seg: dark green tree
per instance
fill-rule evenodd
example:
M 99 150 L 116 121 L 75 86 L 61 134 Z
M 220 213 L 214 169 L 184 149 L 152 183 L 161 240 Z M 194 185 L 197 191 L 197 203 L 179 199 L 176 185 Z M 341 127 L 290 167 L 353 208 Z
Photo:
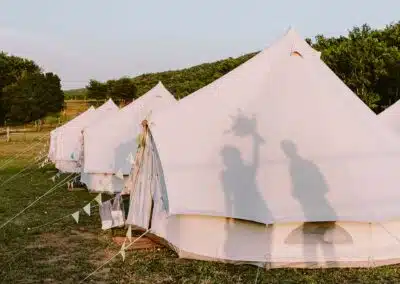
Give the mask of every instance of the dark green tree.
M 107 81 L 108 91 L 108 96 L 113 99 L 116 100 L 121 100 L 125 102 L 129 102 L 135 99 L 136 98 L 137 90 L 135 85 L 132 80 L 133 79 L 127 78 L 122 78 L 118 80 L 113 80 Z
M 96 80 L 90 80 L 88 85 L 86 87 L 87 93 L 87 97 L 90 99 L 102 100 L 107 98 L 108 89 L 107 84 L 100 82 Z
M 63 108 L 64 96 L 61 87 L 60 80 L 57 75 L 50 73 L 45 74 L 38 72 L 31 73 L 24 71 L 17 81 L 3 88 L 3 101 L 6 110 L 5 119 L 13 123 L 26 123 L 43 118 L 46 114 L 59 112 Z

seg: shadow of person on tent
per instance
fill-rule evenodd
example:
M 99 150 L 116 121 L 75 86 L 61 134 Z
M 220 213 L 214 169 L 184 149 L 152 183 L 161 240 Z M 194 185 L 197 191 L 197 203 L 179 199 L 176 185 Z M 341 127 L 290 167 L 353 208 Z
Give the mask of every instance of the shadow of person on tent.
M 301 226 L 290 233 L 285 242 L 288 244 L 303 244 L 303 252 L 305 261 L 309 267 L 317 264 L 317 247 L 320 247 L 324 256 L 326 265 L 331 266 L 335 264 L 335 244 L 351 242 L 351 236 L 342 228 L 334 223 L 337 218 L 336 213 L 329 203 L 325 196 L 328 193 L 329 189 L 324 176 L 316 164 L 309 160 L 305 159 L 298 154 L 297 148 L 294 142 L 290 140 L 283 140 L 281 143 L 281 148 L 289 160 L 289 171 L 291 176 L 292 190 L 292 196 L 301 204 L 304 214 L 306 220 L 311 220 L 311 222 L 306 222 Z
M 226 237 L 224 247 L 225 257 L 233 260 L 235 256 L 248 254 L 250 250 L 256 255 L 258 252 L 251 240 L 252 234 L 256 238 L 263 234 L 267 233 L 265 243 L 258 246 L 258 250 L 267 250 L 262 255 L 270 254 L 271 237 L 268 233 L 272 226 L 265 226 L 265 224 L 261 224 L 265 218 L 271 218 L 271 213 L 264 201 L 263 197 L 259 191 L 256 178 L 260 162 L 260 146 L 265 143 L 264 139 L 257 133 L 255 116 L 250 119 L 240 113 L 234 120 L 234 124 L 232 128 L 229 132 L 238 138 L 251 137 L 252 141 L 252 161 L 249 163 L 245 163 L 240 152 L 236 147 L 229 145 L 225 145 L 220 152 L 224 165 L 224 170 L 220 173 L 221 180 L 225 193 L 225 206 L 226 214 L 231 217 L 226 219 L 225 228 L 225 233 Z

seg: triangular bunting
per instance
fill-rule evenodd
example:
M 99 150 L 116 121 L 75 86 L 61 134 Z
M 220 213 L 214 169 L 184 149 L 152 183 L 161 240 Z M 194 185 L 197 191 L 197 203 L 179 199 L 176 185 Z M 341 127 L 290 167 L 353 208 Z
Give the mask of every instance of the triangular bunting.
M 128 230 L 126 234 L 126 236 L 129 240 L 131 243 L 132 235 L 132 230 L 131 225 L 129 225 Z
M 134 162 L 134 157 L 132 153 L 130 153 L 127 158 L 126 160 L 131 164 L 135 163 Z
M 90 201 L 88 204 L 83 207 L 84 212 L 89 216 L 90 216 L 91 212 L 91 206 Z
M 119 169 L 117 173 L 114 175 L 117 177 L 122 180 L 123 180 L 124 176 L 123 178 L 123 173 L 121 169 Z
M 51 177 L 51 179 L 54 183 L 55 182 L 56 176 L 52 176 L 54 177 Z
M 121 247 L 120 253 L 123 259 L 124 262 L 125 258 L 125 241 L 124 241 Z
M 102 197 L 100 192 L 94 199 L 100 206 L 102 203 Z
M 125 259 L 125 250 L 121 249 L 120 253 L 124 262 Z
M 70 215 L 74 218 L 74 219 L 76 222 L 77 224 L 79 221 L 79 213 L 81 212 L 77 211 L 74 213 Z

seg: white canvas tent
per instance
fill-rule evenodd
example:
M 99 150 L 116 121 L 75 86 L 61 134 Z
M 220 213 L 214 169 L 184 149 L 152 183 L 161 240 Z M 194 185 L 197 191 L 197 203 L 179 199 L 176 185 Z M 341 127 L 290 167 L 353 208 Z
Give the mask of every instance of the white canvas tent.
M 55 130 L 55 146 L 52 155 L 56 168 L 63 172 L 74 172 L 79 173 L 81 169 L 79 163 L 83 151 L 82 138 L 82 130 L 86 127 L 92 124 L 97 123 L 103 119 L 107 119 L 117 112 L 119 107 L 110 99 L 95 110 L 93 107 L 88 110 L 73 120 L 60 127 Z
M 85 183 L 90 191 L 97 192 L 121 192 L 124 186 L 124 180 L 114 175 L 119 172 L 128 176 L 132 165 L 128 158 L 130 153 L 134 159 L 136 151 L 137 143 L 136 139 L 141 130 L 140 124 L 143 119 L 152 117 L 151 115 L 166 109 L 177 102 L 173 96 L 164 86 L 160 81 L 158 84 L 142 96 L 119 111 L 112 119 L 107 119 L 84 130 L 84 139 L 85 143 L 84 150 L 84 169 L 81 175 L 81 182 Z
M 238 68 L 179 102 L 176 106 L 153 117 L 151 129 L 140 165 L 139 176 L 130 178 L 131 204 L 127 223 L 144 228 L 151 228 L 151 232 L 168 241 L 178 252 L 181 257 L 251 263 L 273 267 L 334 267 L 371 266 L 400 262 L 400 256 L 400 209 L 400 138 L 390 129 L 382 127 L 375 115 L 319 58 L 318 54 L 294 31 L 290 30 L 285 36 Z
M 84 112 L 80 114 L 65 124 L 59 127 L 58 127 L 50 132 L 50 137 L 49 150 L 48 157 L 51 162 L 55 163 L 57 150 L 56 151 L 57 145 L 57 134 L 61 132 L 62 132 L 62 130 L 68 127 L 73 127 L 83 122 L 91 113 L 95 111 L 95 108 L 92 106 L 89 108 Z
M 378 119 L 384 124 L 395 130 L 395 131 L 399 133 L 400 131 L 400 100 L 395 103 L 386 109 L 382 112 L 378 114 Z

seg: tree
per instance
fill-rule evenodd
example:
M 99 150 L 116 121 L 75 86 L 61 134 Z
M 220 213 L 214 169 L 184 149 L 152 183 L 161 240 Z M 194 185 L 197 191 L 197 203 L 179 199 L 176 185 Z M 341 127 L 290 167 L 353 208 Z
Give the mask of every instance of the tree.
M 26 123 L 43 118 L 45 116 L 49 113 L 54 113 L 58 112 L 63 108 L 64 96 L 62 91 L 59 77 L 52 73 L 48 73 L 44 74 L 39 72 L 29 73 L 28 71 L 24 71 L 17 81 L 3 88 L 3 101 L 6 111 L 5 117 L 7 121 L 15 123 Z
M 399 76 L 397 72 L 400 53 L 397 47 L 390 44 L 382 38 L 382 31 L 373 30 L 366 24 L 362 26 L 353 28 L 349 33 L 347 37 L 331 38 L 328 39 L 321 35 L 316 36 L 316 41 L 313 45 L 314 48 L 322 52 L 321 59 L 374 111 L 378 112 L 383 109 L 383 106 L 388 99 L 388 90 L 395 86 L 398 82 Z M 389 97 L 393 97 L 392 93 Z M 391 42 L 394 39 L 390 38 Z
M 91 99 L 101 100 L 102 99 L 106 99 L 107 97 L 108 89 L 107 84 L 105 84 L 96 80 L 90 80 L 88 85 L 86 87 L 87 93 L 87 97 Z
M 112 98 L 113 99 L 117 99 L 122 100 L 126 102 L 129 102 L 136 98 L 137 90 L 135 85 L 131 79 L 127 78 L 122 78 L 118 80 L 113 80 L 107 81 L 108 89 L 108 96 Z
M 6 98 L 4 98 L 3 89 L 7 86 L 12 84 L 16 82 L 23 72 L 40 72 L 40 68 L 33 61 L 14 56 L 10 56 L 3 52 L 0 52 L 0 126 L 4 123 L 9 105 L 5 104 L 4 102 Z

